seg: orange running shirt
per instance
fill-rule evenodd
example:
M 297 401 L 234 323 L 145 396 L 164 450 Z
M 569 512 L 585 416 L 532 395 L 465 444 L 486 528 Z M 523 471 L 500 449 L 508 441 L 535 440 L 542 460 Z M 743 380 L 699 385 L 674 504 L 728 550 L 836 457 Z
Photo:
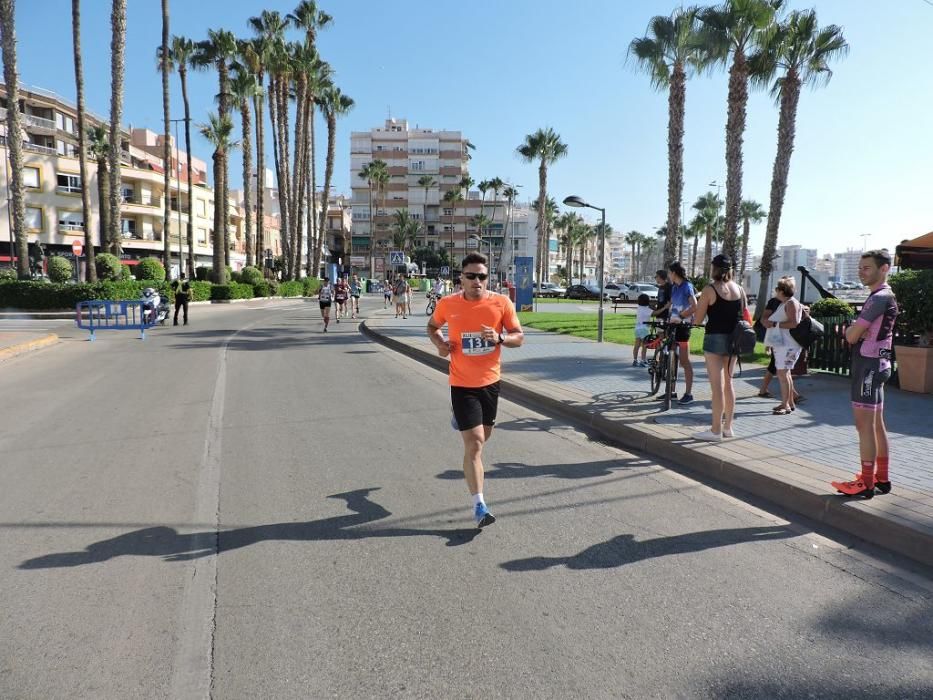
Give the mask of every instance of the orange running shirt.
M 432 318 L 433 325 L 439 328 L 447 324 L 449 341 L 451 345 L 449 377 L 449 385 L 472 388 L 484 387 L 499 381 L 501 364 L 500 360 L 501 348 L 494 342 L 483 340 L 481 336 L 483 325 L 490 326 L 500 333 L 521 328 L 513 303 L 504 295 L 488 292 L 483 299 L 476 301 L 466 300 L 461 292 L 441 298 L 438 302 Z

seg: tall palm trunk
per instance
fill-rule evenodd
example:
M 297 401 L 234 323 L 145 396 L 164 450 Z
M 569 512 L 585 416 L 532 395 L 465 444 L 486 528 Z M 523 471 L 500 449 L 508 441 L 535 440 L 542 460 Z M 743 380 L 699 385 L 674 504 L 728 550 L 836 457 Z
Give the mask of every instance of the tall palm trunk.
M 698 248 L 699 238 L 698 234 L 694 236 L 691 264 L 691 276 L 696 277 L 696 263 Z
M 314 214 L 315 200 L 314 196 L 317 191 L 317 146 L 314 141 L 314 130 L 315 96 L 310 94 L 311 109 L 308 119 L 308 143 L 310 151 L 308 186 L 308 222 L 309 226 L 308 241 L 308 274 L 311 274 L 314 253 L 312 249 L 312 244 L 315 250 L 321 250 L 320 233 L 317 226 L 317 218 Z M 327 198 L 325 197 L 321 203 L 321 210 L 327 217 Z M 316 275 L 318 269 L 314 268 Z
M 222 234 L 223 245 L 222 252 L 224 268 L 229 267 L 229 251 L 230 243 L 229 220 L 229 171 L 227 154 L 225 150 L 222 154 L 221 188 Z M 229 93 L 229 68 L 225 59 L 221 59 L 217 63 L 220 90 L 218 102 L 218 109 L 221 119 L 230 118 Z
M 108 235 L 111 252 L 119 257 L 122 253 L 121 196 L 121 162 L 122 150 L 121 127 L 125 64 L 126 6 L 126 0 L 112 0 L 111 27 L 112 32 L 111 51 L 111 106 L 109 144 L 110 148 L 109 157 L 109 203 L 110 217 Z
M 170 185 L 172 162 L 172 152 L 170 140 L 170 107 L 169 84 L 169 0 L 161 0 L 162 18 L 162 63 L 161 67 L 162 77 L 162 96 L 164 129 L 163 134 L 163 157 L 164 165 L 163 182 L 164 186 L 163 199 L 163 247 L 164 267 L 170 278 L 171 262 L 170 232 L 171 218 L 170 195 Z M 179 254 L 179 271 L 182 266 L 181 258 Z M 179 195 L 177 205 L 180 209 L 181 204 Z M 180 228 L 178 232 L 180 246 L 181 234 Z M 174 167 L 177 175 L 177 159 Z
M 325 162 L 324 185 L 322 196 L 321 209 L 318 227 L 319 237 L 323 236 L 326 229 L 327 213 L 327 206 L 334 166 L 336 131 L 336 114 L 329 109 L 326 116 L 328 133 L 326 161 Z M 314 271 L 319 270 L 320 252 L 320 239 L 315 251 Z M 374 248 L 375 244 L 374 232 L 371 231 L 370 239 L 371 243 L 371 252 Z M 312 166 L 312 178 L 314 170 Z
M 766 299 L 775 254 L 781 216 L 786 193 L 790 162 L 794 147 L 796 122 L 796 118 L 801 86 L 799 75 L 795 70 L 788 70 L 781 88 L 777 151 L 773 168 L 770 196 L 770 206 L 760 269 L 761 273 L 758 295 L 758 299 Z M 756 309 L 756 318 L 760 318 L 764 305 L 759 305 Z
M 704 255 L 704 267 L 701 273 L 704 276 L 709 276 L 710 270 L 710 264 L 712 256 L 712 225 L 706 225 Z
M 108 159 L 106 156 L 97 160 L 97 178 L 98 200 L 99 222 L 99 235 L 101 251 L 108 253 L 109 249 L 106 244 L 110 229 L 109 202 L 109 184 Z
M 742 251 L 740 261 L 740 268 L 739 279 L 740 283 L 744 279 L 744 275 L 746 266 L 747 254 L 750 232 L 750 220 L 747 218 L 743 218 Z
M 261 265 L 264 259 L 265 241 L 264 221 L 265 211 L 264 203 L 265 189 L 265 163 L 263 102 L 261 93 L 253 97 L 256 120 L 257 184 L 256 206 L 257 212 L 256 237 L 256 245 L 255 256 L 257 263 Z M 261 72 L 258 77 L 258 82 L 261 87 L 264 83 L 264 77 Z
M 306 193 L 305 178 L 307 135 L 306 129 L 308 84 L 306 75 L 302 73 L 297 77 L 295 129 L 294 134 L 294 159 L 292 181 L 293 185 L 292 194 L 292 218 L 295 230 L 295 245 L 293 251 L 292 267 L 295 278 L 299 278 L 302 258 L 302 225 L 304 218 L 304 202 Z M 305 233 L 310 236 L 310 230 Z
M 188 201 L 187 212 L 188 219 L 187 228 L 187 246 L 188 250 L 187 261 L 187 272 L 189 280 L 193 280 L 195 273 L 194 255 L 193 192 L 191 151 L 190 110 L 187 89 L 187 67 L 181 63 L 179 70 L 184 105 L 185 123 L 186 169 Z
M 228 282 L 226 278 L 225 259 L 223 254 L 224 236 L 222 229 L 224 220 L 223 208 L 218 200 L 222 194 L 222 186 L 220 182 L 223 176 L 223 152 L 219 149 L 215 149 L 213 156 L 213 175 L 215 184 L 214 191 L 215 195 L 213 220 L 214 228 L 212 240 L 213 251 L 212 262 L 214 282 L 220 284 Z
M 253 250 L 253 224 L 251 171 L 252 173 L 252 150 L 250 138 L 251 128 L 250 100 L 243 98 L 240 105 L 242 133 L 243 168 L 243 180 L 245 212 L 245 229 L 246 265 L 251 267 L 254 263 Z
M 682 61 L 675 61 L 670 80 L 669 103 L 668 152 L 669 171 L 667 231 L 664 244 L 664 263 L 672 262 L 676 251 L 677 235 L 680 225 L 679 218 L 683 188 L 683 147 L 686 75 Z
M 283 254 L 285 262 L 285 275 L 287 279 L 292 279 L 293 271 L 291 267 L 294 245 L 293 246 L 294 235 L 292 229 L 292 222 L 290 216 L 290 179 L 288 166 L 290 161 L 288 146 L 287 99 L 287 92 L 288 88 L 284 78 L 278 77 L 276 81 L 276 93 L 275 97 L 277 117 L 277 128 L 278 148 L 277 169 L 279 180 L 280 219 L 282 227 L 283 245 Z
M 548 228 L 546 218 L 547 169 L 545 160 L 542 158 L 539 168 L 539 192 L 537 208 L 539 241 L 538 242 L 538 275 L 539 289 L 541 284 L 548 281 L 547 276 L 548 264 L 547 260 L 548 246 Z
M 743 160 L 743 145 L 746 122 L 746 111 L 748 96 L 748 67 L 744 51 L 736 49 L 730 72 L 728 98 L 728 114 L 726 130 L 726 149 L 727 183 L 725 221 L 725 228 L 723 240 L 723 252 L 734 260 L 740 208 L 742 196 Z M 709 265 L 709 256 L 705 262 Z
M 90 197 L 88 190 L 85 111 L 84 88 L 80 33 L 80 0 L 72 0 L 72 14 L 75 80 L 76 84 L 79 151 L 79 168 L 81 183 L 82 212 L 84 225 L 85 273 L 84 280 L 90 282 L 97 282 L 93 231 L 90 218 L 91 214 Z

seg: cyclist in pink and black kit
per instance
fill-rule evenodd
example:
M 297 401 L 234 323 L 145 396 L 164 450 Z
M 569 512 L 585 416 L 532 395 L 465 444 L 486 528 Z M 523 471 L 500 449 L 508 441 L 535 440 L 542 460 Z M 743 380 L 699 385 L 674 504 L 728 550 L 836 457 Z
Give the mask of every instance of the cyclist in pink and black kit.
M 886 250 L 874 250 L 862 254 L 859 265 L 859 278 L 871 291 L 859 316 L 846 331 L 846 340 L 852 346 L 851 395 L 856 428 L 859 436 L 861 471 L 852 482 L 832 482 L 832 486 L 845 495 L 872 498 L 876 488 L 884 495 L 892 490 L 888 472 L 889 446 L 883 415 L 884 384 L 891 376 L 891 354 L 894 325 L 899 309 L 893 292 L 886 282 L 892 260 Z

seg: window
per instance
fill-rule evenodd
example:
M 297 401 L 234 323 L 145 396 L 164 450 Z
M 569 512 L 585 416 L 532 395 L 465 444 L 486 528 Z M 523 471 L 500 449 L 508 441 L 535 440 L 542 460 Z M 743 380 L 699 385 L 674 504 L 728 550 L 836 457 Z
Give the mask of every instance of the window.
M 121 219 L 121 230 L 123 238 L 137 238 L 137 223 L 135 219 Z
M 80 175 L 63 173 L 57 173 L 57 186 L 58 192 L 75 193 L 81 193 L 82 189 Z
M 43 226 L 43 216 L 42 209 L 38 207 L 25 207 L 25 224 L 28 231 L 35 232 L 41 231 Z
M 445 233 L 452 233 L 454 229 L 452 225 L 445 225 L 443 229 Z
M 425 168 L 425 161 L 421 160 L 416 161 L 411 161 L 409 167 L 409 171 L 423 171 Z
M 197 242 L 200 244 L 207 244 L 207 228 L 198 228 L 197 231 L 197 237 L 198 235 Z
M 121 196 L 124 202 L 133 202 L 134 200 L 135 192 L 132 186 L 122 186 L 121 191 Z
M 452 216 L 454 212 L 452 208 L 444 208 L 443 211 L 443 215 L 446 216 Z
M 58 211 L 58 225 L 60 230 L 71 231 L 80 231 L 84 230 L 83 212 Z
M 22 171 L 23 179 L 23 184 L 25 188 L 39 189 L 40 187 L 39 167 L 35 167 L 25 166 Z

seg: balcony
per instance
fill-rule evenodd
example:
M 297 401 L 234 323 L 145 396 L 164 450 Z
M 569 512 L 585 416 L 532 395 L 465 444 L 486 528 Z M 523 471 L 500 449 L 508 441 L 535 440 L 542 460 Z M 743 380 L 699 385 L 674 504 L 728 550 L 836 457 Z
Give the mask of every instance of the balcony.
M 45 131 L 49 131 L 53 132 L 57 131 L 55 120 L 28 114 L 22 114 L 24 123 L 28 126 Z
M 155 197 L 135 194 L 128 196 L 121 196 L 121 204 L 142 206 L 151 207 L 157 207 L 161 208 L 163 205 L 164 199 L 160 197 Z

